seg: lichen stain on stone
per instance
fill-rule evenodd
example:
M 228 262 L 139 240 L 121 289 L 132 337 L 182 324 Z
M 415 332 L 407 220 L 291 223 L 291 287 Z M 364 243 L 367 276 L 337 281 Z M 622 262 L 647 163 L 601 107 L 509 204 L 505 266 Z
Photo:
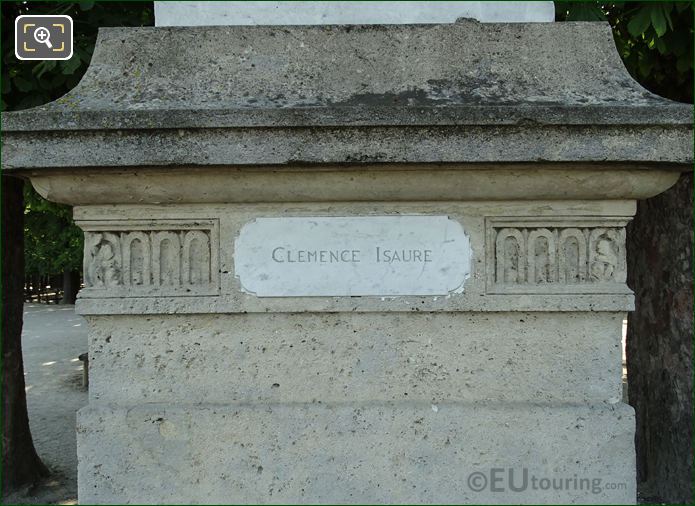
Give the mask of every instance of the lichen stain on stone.
M 359 106 L 412 105 L 424 106 L 425 105 L 436 105 L 442 102 L 428 94 L 425 90 L 413 88 L 402 92 L 397 93 L 393 92 L 379 93 L 358 93 L 343 101 L 337 102 L 333 102 L 329 105 L 338 106 Z
M 516 92 L 507 88 L 494 79 L 476 77 L 471 77 L 456 81 L 431 79 L 427 81 L 429 89 L 411 87 L 403 91 L 398 92 L 392 91 L 380 93 L 368 92 L 354 94 L 346 100 L 334 102 L 328 102 L 328 105 L 339 107 L 356 106 L 370 107 L 381 106 L 431 106 L 458 105 L 477 105 L 494 104 L 517 105 L 523 102 Z M 542 99 L 536 101 L 551 105 L 561 105 L 560 101 L 549 97 L 547 100 L 537 97 Z

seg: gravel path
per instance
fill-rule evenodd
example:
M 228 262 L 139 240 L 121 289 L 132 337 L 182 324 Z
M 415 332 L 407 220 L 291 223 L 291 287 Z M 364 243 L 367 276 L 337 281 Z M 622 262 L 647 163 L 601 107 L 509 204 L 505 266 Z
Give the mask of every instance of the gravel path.
M 38 304 L 26 304 L 24 308 L 24 323 L 22 340 L 27 398 L 30 424 L 35 446 L 41 458 L 51 471 L 51 476 L 40 486 L 3 498 L 5 504 L 21 503 L 26 504 L 76 504 L 77 494 L 77 469 L 75 423 L 75 412 L 87 403 L 87 392 L 82 386 L 82 363 L 76 358 L 87 350 L 88 346 L 86 321 L 74 313 L 74 306 Z

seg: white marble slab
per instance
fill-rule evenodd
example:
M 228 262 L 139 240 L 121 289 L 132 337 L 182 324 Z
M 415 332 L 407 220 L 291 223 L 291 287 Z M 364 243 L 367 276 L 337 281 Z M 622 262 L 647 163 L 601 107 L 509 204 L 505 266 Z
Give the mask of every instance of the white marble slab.
M 555 13 L 553 1 L 405 1 L 397 2 L 389 1 L 155 1 L 155 26 L 204 26 L 227 25 L 309 25 L 332 24 L 402 24 L 425 23 L 453 23 L 458 17 L 472 18 L 484 22 L 553 22 Z
M 324 296 L 352 296 L 447 295 L 453 292 L 461 292 L 470 272 L 471 250 L 469 239 L 460 223 L 445 216 L 372 216 L 368 217 L 318 217 L 258 218 L 243 227 L 235 242 L 235 272 L 243 291 L 261 297 Z

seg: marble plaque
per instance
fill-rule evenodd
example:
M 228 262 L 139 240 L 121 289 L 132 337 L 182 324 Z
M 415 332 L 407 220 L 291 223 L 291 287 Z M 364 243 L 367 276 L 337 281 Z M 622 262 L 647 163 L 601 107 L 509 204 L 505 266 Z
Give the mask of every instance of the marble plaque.
M 235 272 L 243 291 L 261 297 L 328 296 L 384 296 L 429 295 L 442 296 L 461 291 L 470 272 L 471 248 L 469 240 L 460 223 L 445 216 L 367 216 L 363 217 L 294 217 L 258 218 L 243 227 L 235 242 Z

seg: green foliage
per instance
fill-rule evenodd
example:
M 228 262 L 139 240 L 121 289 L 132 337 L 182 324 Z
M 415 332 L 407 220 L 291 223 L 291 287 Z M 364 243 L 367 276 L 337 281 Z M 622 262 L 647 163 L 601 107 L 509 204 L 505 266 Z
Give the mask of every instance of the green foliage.
M 2 100 L 0 104 L 2 111 L 18 110 L 40 105 L 56 99 L 65 94 L 78 83 L 88 66 L 93 52 L 98 28 L 104 26 L 140 26 L 153 24 L 153 2 L 22 2 L 2 1 L 2 79 L 1 84 Z M 25 274 L 57 274 L 65 270 L 80 270 L 82 261 L 82 233 L 72 222 L 72 211 L 70 207 L 49 202 L 40 197 L 28 183 L 25 187 Z M 74 20 L 74 49 L 72 59 L 64 61 L 18 61 L 14 54 L 14 19 L 21 14 L 69 14 Z
M 693 2 L 672 2 L 658 1 L 656 2 L 627 2 L 615 3 L 593 2 L 556 2 L 556 20 L 561 21 L 608 21 L 612 27 L 617 48 L 630 74 L 646 88 L 657 94 L 671 99 L 689 103 L 693 103 Z
M 153 24 L 153 2 L 147 2 L 24 2 L 2 1 L 2 110 L 19 110 L 43 104 L 59 98 L 76 85 L 84 73 L 91 59 L 99 26 L 141 26 Z M 21 14 L 66 14 L 71 16 L 74 22 L 74 49 L 72 58 L 65 61 L 18 61 L 14 54 L 14 19 Z
M 37 274 L 42 275 L 59 273 L 66 270 L 73 271 L 80 270 L 82 251 L 82 234 L 72 221 L 72 212 L 70 207 L 49 202 L 42 198 L 29 185 L 25 184 L 25 274 Z

